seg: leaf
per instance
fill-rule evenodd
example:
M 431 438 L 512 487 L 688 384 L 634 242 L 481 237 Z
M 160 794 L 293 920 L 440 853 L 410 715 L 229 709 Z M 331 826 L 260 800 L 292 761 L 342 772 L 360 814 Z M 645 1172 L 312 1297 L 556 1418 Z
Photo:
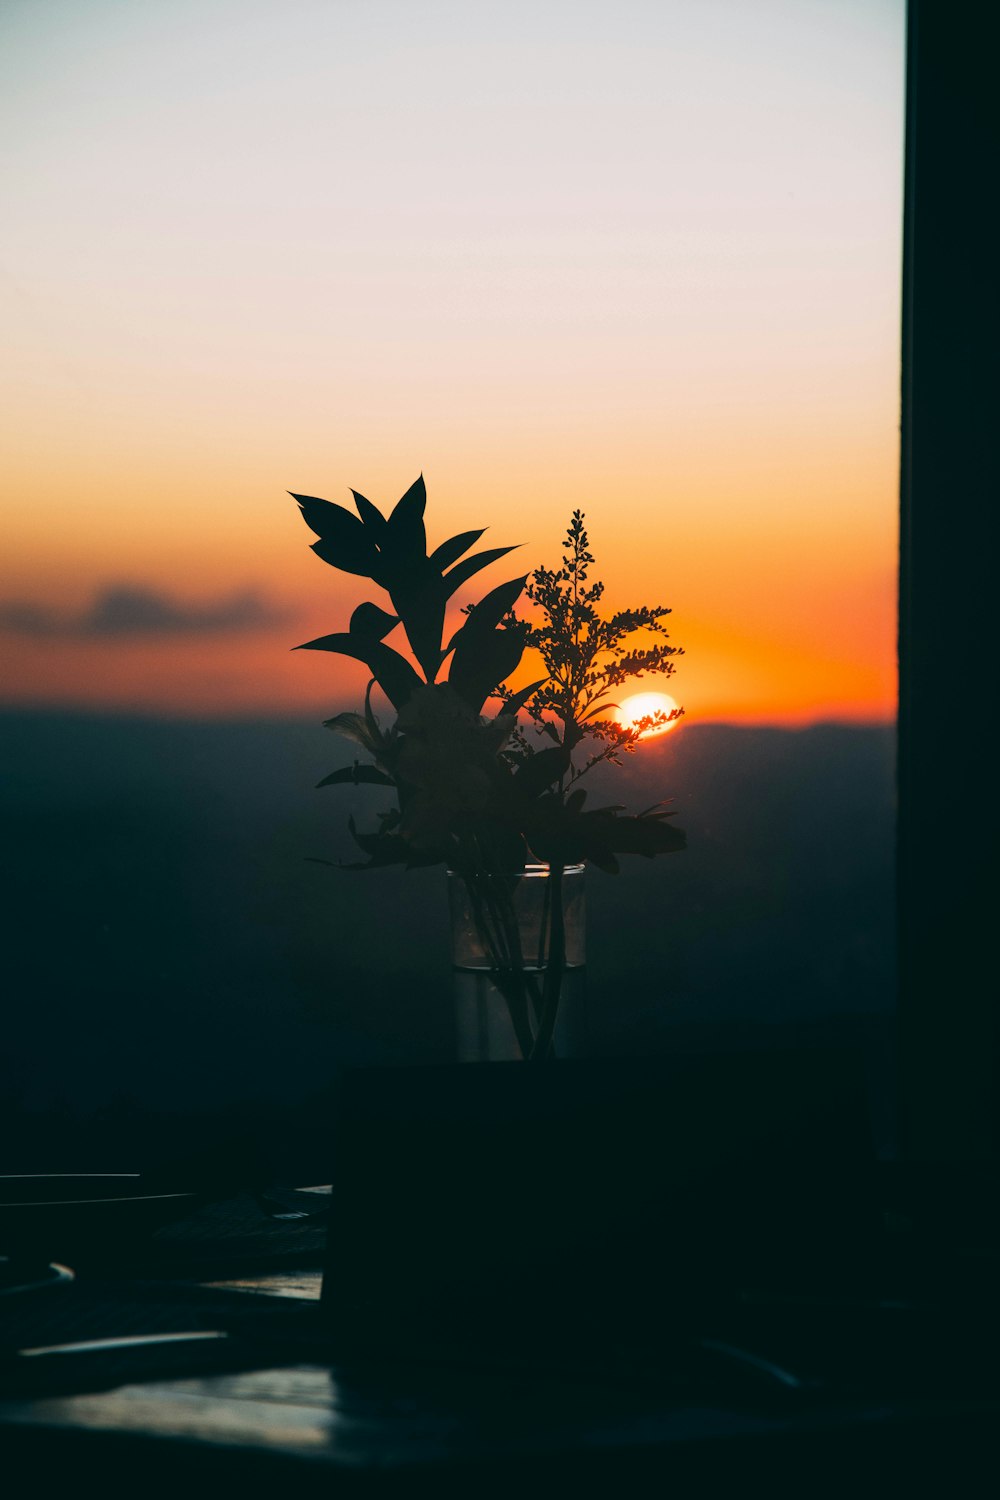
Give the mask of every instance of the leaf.
M 534 799 L 566 774 L 570 765 L 570 755 L 563 747 L 559 746 L 537 752 L 519 768 L 514 777 L 513 784 L 516 794 L 525 799 Z
M 484 534 L 485 528 L 458 534 L 442 543 L 430 554 L 429 560 L 442 573 Z
M 378 682 L 382 690 L 398 712 L 416 689 L 423 686 L 422 680 L 408 661 L 392 648 L 382 643 L 376 643 L 371 646 L 368 655 L 364 659 Z
M 477 572 L 515 549 L 517 545 L 487 550 L 473 555 L 464 559 L 444 574 L 445 598 L 450 597 L 457 589 Z
M 407 660 L 384 643 L 366 640 L 342 631 L 315 639 L 292 649 L 321 650 L 343 655 L 365 662 L 385 694 L 398 712 L 416 688 L 423 685 L 419 676 Z
M 499 585 L 486 594 L 474 607 L 460 635 L 469 632 L 476 635 L 488 633 L 498 627 L 501 621 L 511 610 L 523 591 L 527 581 L 527 574 Z
M 603 810 L 580 816 L 582 842 L 586 857 L 602 868 L 610 870 L 617 854 L 635 854 L 652 859 L 658 854 L 679 852 L 686 847 L 686 838 L 682 831 L 672 827 L 655 818 L 645 817 L 619 816 L 613 812 Z
M 496 629 L 500 621 L 510 611 L 523 589 L 527 579 L 523 577 L 506 582 L 489 592 L 471 612 L 465 624 L 453 637 L 454 654 L 449 673 L 449 683 L 478 711 L 487 697 L 516 669 L 524 649 L 525 630 L 516 628 Z
M 446 857 L 441 850 L 416 851 L 398 834 L 380 833 L 371 835 L 359 833 L 352 817 L 347 822 L 354 841 L 371 857 L 367 862 L 358 862 L 344 867 L 350 869 L 365 869 L 400 864 L 407 868 L 419 868 L 439 863 Z
M 532 683 L 504 703 L 503 713 L 515 716 L 520 712 L 533 694 L 548 681 L 547 677 Z
M 441 639 L 444 626 L 445 598 L 440 578 L 425 556 L 417 555 L 400 562 L 395 562 L 390 580 L 390 597 L 404 628 L 411 647 L 428 681 L 433 682 L 441 665 L 442 657 Z
M 669 806 L 673 799 L 666 799 L 654 804 L 637 815 L 640 818 L 663 818 L 676 816 L 678 810 Z
M 422 474 L 399 500 L 388 518 L 387 541 L 395 555 L 416 553 L 423 558 L 426 553 L 426 536 L 423 519 L 426 502 L 426 490 Z
M 606 713 L 608 709 L 617 708 L 620 706 L 602 699 L 595 704 L 585 712 L 579 715 L 577 722 L 582 724 L 593 718 Z
M 586 859 L 608 873 L 618 873 L 619 865 L 616 856 L 620 854 L 637 854 L 647 858 L 666 853 L 678 852 L 687 846 L 684 834 L 655 817 L 619 817 L 613 808 L 584 813 L 569 798 L 564 806 L 552 793 L 528 805 L 525 829 L 532 851 L 543 861 L 569 863 Z
M 410 851 L 404 840 L 398 834 L 365 834 L 358 831 L 353 816 L 348 819 L 348 826 L 353 839 L 363 851 L 370 856 L 368 864 L 348 866 L 348 868 L 365 868 L 399 863 L 406 864 Z
M 359 640 L 346 632 L 338 632 L 326 635 L 298 645 L 292 650 L 300 650 L 307 649 L 328 651 L 346 655 L 358 659 L 363 659 L 358 654 L 361 644 Z
M 356 762 L 352 765 L 344 767 L 322 779 L 317 785 L 317 789 L 325 786 L 341 784 L 366 784 L 386 786 L 394 786 L 392 779 L 376 767 Z
M 378 566 L 378 559 L 373 547 L 370 553 L 355 546 L 348 546 L 325 539 L 321 539 L 311 544 L 311 548 L 324 562 L 342 571 L 367 578 L 372 578 Z
M 356 507 L 362 522 L 372 531 L 376 538 L 383 536 L 386 531 L 388 523 L 386 518 L 376 506 L 360 493 L 352 489 Z
M 368 684 L 366 689 L 364 709 L 364 718 L 369 733 L 375 741 L 382 741 L 380 726 L 371 707 L 371 692 L 376 681 L 373 677 Z
M 399 622 L 399 616 L 390 614 L 371 602 L 365 602 L 358 606 L 352 614 L 349 626 L 350 634 L 376 641 L 381 641 Z
M 378 566 L 378 555 L 374 544 L 360 521 L 344 508 L 317 497 L 293 495 L 300 507 L 303 518 L 319 539 L 311 547 L 325 562 L 342 570 L 369 578 Z
M 607 835 L 608 846 L 616 853 L 634 853 L 651 859 L 657 854 L 679 852 L 686 848 L 686 836 L 682 831 L 654 817 L 623 817 L 613 816 L 604 819 L 608 826 Z
M 448 678 L 449 685 L 478 713 L 491 693 L 515 671 L 523 655 L 525 638 L 521 628 L 495 630 L 482 638 L 475 637 L 463 647 L 461 639 L 453 657 Z
M 329 534 L 329 528 L 337 524 L 335 513 L 339 513 L 351 520 L 355 520 L 344 508 L 320 498 L 287 492 L 298 503 L 302 517 L 311 530 L 321 537 Z
M 324 726 L 346 739 L 358 744 L 370 754 L 377 756 L 382 747 L 382 736 L 376 724 L 373 730 L 366 716 L 353 712 L 343 712 L 324 722 Z

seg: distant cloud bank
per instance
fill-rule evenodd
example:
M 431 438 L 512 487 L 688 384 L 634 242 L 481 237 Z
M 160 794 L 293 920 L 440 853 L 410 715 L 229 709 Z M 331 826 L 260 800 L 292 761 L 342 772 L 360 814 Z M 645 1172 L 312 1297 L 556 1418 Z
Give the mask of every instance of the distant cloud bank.
M 214 601 L 195 603 L 177 600 L 162 592 L 140 585 L 121 583 L 100 589 L 91 603 L 80 614 L 67 614 L 46 605 L 21 601 L 0 602 L 0 629 L 26 636 L 88 639 L 145 635 L 173 636 L 177 635 L 253 631 L 289 621 L 293 612 L 261 597 L 254 589 L 243 590 Z

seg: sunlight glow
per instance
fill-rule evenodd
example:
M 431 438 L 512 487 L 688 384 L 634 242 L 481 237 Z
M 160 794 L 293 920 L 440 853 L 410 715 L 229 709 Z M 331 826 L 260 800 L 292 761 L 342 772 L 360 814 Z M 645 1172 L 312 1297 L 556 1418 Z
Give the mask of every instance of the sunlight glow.
M 616 721 L 628 728 L 658 713 L 669 715 L 677 711 L 679 706 L 674 698 L 667 694 L 659 692 L 645 692 L 628 697 L 619 707 L 615 715 Z M 677 720 L 673 719 L 663 723 L 652 725 L 641 733 L 640 738 L 647 739 L 663 734 L 674 728 Z

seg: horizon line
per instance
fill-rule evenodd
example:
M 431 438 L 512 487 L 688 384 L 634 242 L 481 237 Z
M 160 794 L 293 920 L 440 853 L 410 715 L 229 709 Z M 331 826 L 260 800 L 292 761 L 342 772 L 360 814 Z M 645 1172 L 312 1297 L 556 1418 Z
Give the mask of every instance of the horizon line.
M 0 700 L 0 714 L 4 717 L 58 717 L 198 724 L 297 723 L 316 728 L 324 727 L 321 719 L 312 720 L 311 713 L 331 715 L 330 706 L 309 709 L 252 707 L 213 710 L 120 704 L 97 704 L 39 699 Z M 819 712 L 813 717 L 765 715 L 758 717 L 713 715 L 702 718 L 686 713 L 676 724 L 670 738 L 692 728 L 772 729 L 793 732 L 821 728 L 868 729 L 897 729 L 897 714 Z

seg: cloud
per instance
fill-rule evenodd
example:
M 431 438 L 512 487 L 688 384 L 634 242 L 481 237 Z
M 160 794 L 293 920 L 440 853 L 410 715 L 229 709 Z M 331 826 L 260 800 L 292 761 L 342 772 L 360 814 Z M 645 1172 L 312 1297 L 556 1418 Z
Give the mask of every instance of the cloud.
M 102 588 L 83 611 L 72 615 L 47 606 L 23 601 L 0 602 L 0 630 L 33 637 L 110 638 L 143 635 L 171 636 L 197 634 L 253 631 L 289 621 L 293 612 L 266 600 L 254 589 L 243 590 L 213 601 L 192 603 L 171 598 L 168 594 L 142 585 L 119 583 Z

